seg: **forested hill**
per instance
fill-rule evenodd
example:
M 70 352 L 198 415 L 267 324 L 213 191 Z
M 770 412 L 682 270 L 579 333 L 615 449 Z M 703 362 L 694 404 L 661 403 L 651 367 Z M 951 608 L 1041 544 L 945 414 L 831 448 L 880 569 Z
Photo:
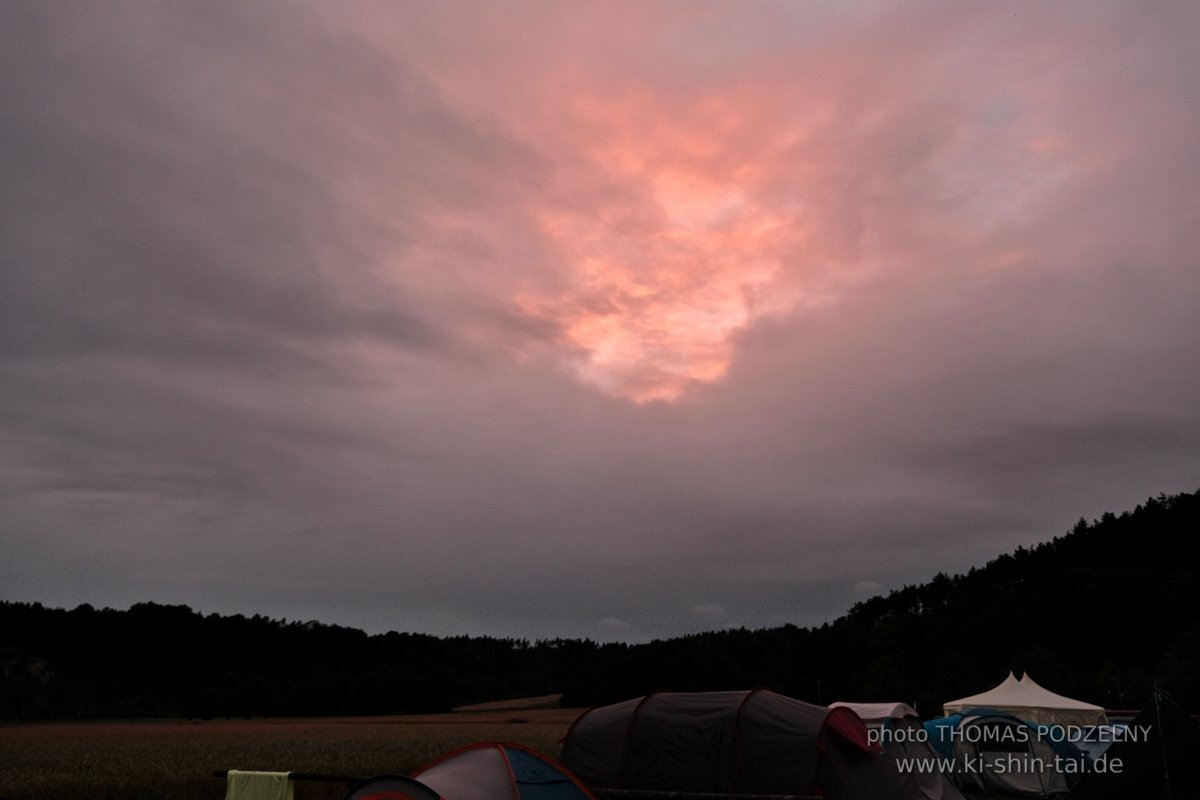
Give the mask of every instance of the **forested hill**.
M 1027 670 L 1047 688 L 1111 707 L 1139 707 L 1157 684 L 1192 711 L 1200 711 L 1200 547 L 1199 493 L 1151 499 L 1131 512 L 1080 522 L 1064 537 L 1001 557 L 964 575 L 944 576 L 860 603 L 835 622 L 813 629 L 794 627 L 714 632 L 637 645 L 561 640 L 532 642 L 481 637 L 439 638 L 406 632 L 374 635 L 339 626 L 240 616 L 202 615 L 186 607 L 143 603 L 123 611 L 82 606 L 69 610 L 0 601 L 0 718 L 154 715 L 364 714 L 443 710 L 462 703 L 564 691 L 564 705 L 593 705 L 661 689 L 696 690 L 766 686 L 809 701 L 903 701 L 914 703 L 925 716 L 936 716 L 944 701 L 990 688 L 1011 670 Z

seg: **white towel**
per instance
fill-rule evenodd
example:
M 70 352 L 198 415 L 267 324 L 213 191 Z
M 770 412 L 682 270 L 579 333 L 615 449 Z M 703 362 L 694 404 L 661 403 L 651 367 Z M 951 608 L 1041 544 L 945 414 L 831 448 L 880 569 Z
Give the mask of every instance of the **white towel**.
M 294 795 L 293 786 L 288 772 L 270 772 L 229 770 L 227 774 L 227 785 L 226 800 L 293 800 Z

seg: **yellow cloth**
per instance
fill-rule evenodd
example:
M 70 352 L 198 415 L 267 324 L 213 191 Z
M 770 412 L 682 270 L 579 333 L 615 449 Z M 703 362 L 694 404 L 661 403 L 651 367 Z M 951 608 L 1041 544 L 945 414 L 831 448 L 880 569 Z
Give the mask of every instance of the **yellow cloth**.
M 290 781 L 288 772 L 268 772 L 229 770 L 227 774 L 227 785 L 226 800 L 293 800 L 294 795 L 292 782 Z

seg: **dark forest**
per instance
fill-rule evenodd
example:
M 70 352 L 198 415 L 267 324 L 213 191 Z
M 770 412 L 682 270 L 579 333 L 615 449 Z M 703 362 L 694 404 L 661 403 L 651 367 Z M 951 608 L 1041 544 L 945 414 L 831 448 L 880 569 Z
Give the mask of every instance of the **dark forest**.
M 256 616 L 201 614 L 185 606 L 140 603 L 127 610 L 48 608 L 36 603 L 0 602 L 0 718 L 185 717 L 378 714 L 445 711 L 463 703 L 563 692 L 563 706 L 593 706 L 658 690 L 711 690 L 765 687 L 808 701 L 905 701 L 927 717 L 938 716 L 942 701 L 990 688 L 1011 670 L 1028 671 L 1046 688 L 1116 709 L 1139 708 L 1157 686 L 1191 711 L 1200 710 L 1200 617 L 1194 593 L 1200 584 L 1200 551 L 1194 540 L 1200 528 L 1199 493 L 1152 498 L 1131 511 L 1078 522 L 1070 532 L 1041 545 L 1007 554 L 962 575 L 939 574 L 923 585 L 909 586 L 855 605 L 842 617 L 821 627 L 718 631 L 641 644 L 602 644 L 585 640 L 523 640 L 467 636 L 444 638 L 412 633 L 369 635 L 353 628 Z

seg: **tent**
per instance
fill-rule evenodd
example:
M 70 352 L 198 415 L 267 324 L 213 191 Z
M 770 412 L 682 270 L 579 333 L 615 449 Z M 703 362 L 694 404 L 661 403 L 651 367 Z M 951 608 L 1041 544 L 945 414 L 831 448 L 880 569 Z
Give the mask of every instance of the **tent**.
M 959 787 L 1022 797 L 1049 797 L 1065 794 L 1082 774 L 1087 759 L 1080 750 L 1060 736 L 1047 735 L 1045 728 L 995 709 L 977 708 L 929 721 L 924 724 L 930 745 L 948 761 Z
M 565 768 L 533 749 L 511 742 L 487 742 L 469 745 L 447 753 L 414 773 L 413 777 L 447 800 L 596 800 L 589 790 Z
M 656 693 L 588 711 L 575 721 L 565 738 L 561 760 L 588 785 L 610 789 L 719 793 L 821 795 L 832 800 L 898 800 L 902 797 L 898 781 L 877 747 L 871 747 L 864 724 L 850 709 L 815 706 L 767 690 L 688 693 Z
M 942 769 L 936 751 L 928 744 L 927 735 L 915 710 L 904 703 L 858 703 L 834 702 L 831 707 L 845 707 L 855 712 L 873 734 L 872 740 L 880 742 L 887 760 L 895 770 L 905 797 L 911 800 L 963 800 L 962 794 Z
M 343 795 L 342 800 L 443 800 L 438 793 L 415 779 L 397 774 L 387 774 L 373 777 L 357 782 Z
M 1200 798 L 1200 774 L 1194 765 L 1200 750 L 1200 724 L 1160 693 L 1156 693 L 1153 703 L 1142 711 L 1129 726 L 1129 734 L 1121 741 L 1114 742 L 1068 796 L 1068 800 L 1125 800 L 1130 797 L 1145 800 Z
M 973 708 L 984 707 L 1006 712 L 1026 721 L 1051 725 L 1068 726 L 1102 725 L 1108 723 L 1102 707 L 1059 695 L 1039 686 L 1027 673 L 1019 680 L 1010 672 L 1007 678 L 999 685 L 985 692 L 946 703 L 944 707 L 944 715 L 949 716 Z

